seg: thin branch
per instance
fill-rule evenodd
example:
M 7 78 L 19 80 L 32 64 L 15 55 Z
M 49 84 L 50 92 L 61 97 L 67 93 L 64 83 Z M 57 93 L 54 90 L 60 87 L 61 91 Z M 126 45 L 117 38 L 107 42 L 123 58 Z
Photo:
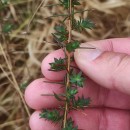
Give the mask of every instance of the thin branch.
M 31 22 L 32 22 L 36 14 L 45 1 L 46 0 L 42 0 L 42 1 L 39 5 L 35 11 L 28 24 L 27 28 L 27 32 L 29 32 Z
M 8 68 L 12 77 L 12 78 L 14 85 L 14 86 L 18 93 L 24 105 L 24 107 L 29 117 L 30 115 L 30 113 L 28 108 L 26 104 L 23 96 L 21 92 L 18 84 L 15 77 L 13 72 L 11 66 L 10 62 L 9 62 L 7 57 L 2 46 L 2 44 L 0 44 L 0 48 L 3 55 Z
M 91 47 L 80 47 L 77 49 L 95 49 L 97 48 Z
M 41 94 L 41 96 L 54 96 L 54 94 Z M 57 94 L 58 96 L 65 97 L 63 94 Z
M 72 0 L 69 0 L 69 20 L 68 21 L 69 23 L 68 28 L 69 34 L 68 41 L 67 45 L 68 44 L 71 42 L 72 30 L 72 15 L 71 16 L 70 14 L 72 14 L 72 4 Z M 70 69 L 70 63 L 71 59 L 70 54 L 66 49 L 65 52 L 66 50 L 67 60 L 67 71 L 68 71 L 66 79 L 66 93 L 68 88 L 69 86 L 70 88 L 70 73 L 69 75 Z M 63 124 L 63 128 L 67 127 L 66 126 L 67 121 L 68 109 L 68 103 L 66 100 L 64 113 Z
M 43 81 L 46 83 L 60 84 L 63 85 L 65 84 L 62 82 L 55 82 L 49 81 L 51 82 L 47 81 Z
M 48 17 L 43 18 L 46 19 L 54 17 L 64 17 L 68 16 L 69 18 L 69 15 L 67 14 L 56 14 L 58 15 L 55 14 Z

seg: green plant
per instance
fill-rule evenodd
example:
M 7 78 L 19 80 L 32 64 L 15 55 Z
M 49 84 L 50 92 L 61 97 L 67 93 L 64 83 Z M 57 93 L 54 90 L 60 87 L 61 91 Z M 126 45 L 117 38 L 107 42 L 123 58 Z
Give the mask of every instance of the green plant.
M 75 14 L 76 14 L 75 10 L 75 6 L 77 6 L 81 5 L 79 1 L 80 0 L 59 0 L 59 5 L 64 7 L 63 8 L 69 13 L 66 15 L 62 14 L 58 16 L 64 16 L 65 18 L 61 22 L 60 24 L 55 26 L 55 33 L 51 33 L 56 41 L 60 47 L 64 52 L 65 56 L 65 58 L 54 58 L 54 62 L 50 63 L 50 71 L 56 71 L 54 72 L 62 71 L 66 71 L 66 74 L 63 80 L 65 82 L 61 83 L 63 84 L 65 89 L 65 93 L 58 94 L 54 93 L 54 97 L 58 100 L 62 102 L 64 102 L 64 106 L 60 107 L 62 108 L 58 110 L 57 109 L 51 110 L 43 110 L 43 111 L 40 115 L 40 117 L 53 122 L 56 123 L 61 123 L 61 130 L 79 130 L 78 126 L 74 126 L 74 122 L 72 118 L 68 118 L 68 112 L 73 109 L 82 109 L 90 104 L 90 98 L 85 98 L 84 96 L 76 98 L 76 94 L 78 93 L 78 88 L 80 87 L 84 87 L 84 84 L 85 78 L 83 74 L 79 69 L 77 73 L 77 71 L 74 66 L 71 66 L 71 62 L 73 62 L 73 52 L 77 49 L 95 49 L 93 48 L 81 48 L 80 46 L 80 42 L 76 40 L 74 40 L 72 34 L 72 30 L 78 31 L 80 32 L 86 29 L 91 29 L 96 25 L 89 19 L 85 18 L 83 19 L 81 18 L 78 20 L 75 19 Z M 55 82 L 51 82 L 49 83 L 53 83 Z M 65 25 L 69 24 L 68 25 L 68 26 Z M 83 12 L 85 11 L 80 11 Z M 60 112 L 63 111 L 65 112 Z

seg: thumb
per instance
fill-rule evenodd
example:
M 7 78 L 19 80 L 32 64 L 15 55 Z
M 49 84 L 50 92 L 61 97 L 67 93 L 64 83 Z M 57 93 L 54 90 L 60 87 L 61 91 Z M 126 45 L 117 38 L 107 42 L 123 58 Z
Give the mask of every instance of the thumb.
M 74 52 L 75 61 L 79 68 L 88 76 L 94 81 L 100 85 L 107 88 L 111 89 L 115 89 L 123 92 L 126 93 L 130 94 L 130 55 L 129 55 L 122 53 L 103 51 L 96 49 L 91 50 L 89 49 L 77 49 L 75 53 Z M 88 44 L 83 43 L 82 46 L 87 46 Z

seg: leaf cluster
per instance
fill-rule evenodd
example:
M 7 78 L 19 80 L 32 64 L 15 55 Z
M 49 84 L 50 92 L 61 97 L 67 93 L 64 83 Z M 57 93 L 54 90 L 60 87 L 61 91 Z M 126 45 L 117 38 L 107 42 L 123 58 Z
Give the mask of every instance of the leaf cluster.
M 83 87 L 85 79 L 83 76 L 81 70 L 79 73 L 73 72 L 70 76 L 70 83 L 80 87 Z
M 69 43 L 66 45 L 66 48 L 68 52 L 74 52 L 75 50 L 76 49 L 80 47 L 80 42 L 78 41 L 74 41 Z
M 60 4 L 66 9 L 68 9 L 70 5 L 68 4 L 70 3 L 69 0 L 59 0 Z M 73 0 L 72 3 L 72 7 L 74 7 L 76 5 L 80 5 L 80 4 L 79 0 Z
M 60 59 L 54 58 L 54 62 L 48 64 L 50 64 L 50 70 L 53 71 L 61 71 L 66 69 L 65 64 L 65 59 L 59 58 Z
M 44 110 L 42 111 L 44 112 L 40 113 L 40 117 L 45 119 L 56 123 L 56 122 L 60 121 L 63 117 L 64 116 L 61 116 L 59 111 L 55 109 L 53 110 Z
M 65 25 L 63 24 L 64 25 L 59 25 L 55 26 L 55 31 L 57 32 L 53 33 L 52 34 L 55 40 L 59 43 L 61 48 L 64 48 L 65 47 L 68 52 L 74 52 L 76 48 L 77 49 L 80 48 L 80 42 L 76 40 L 74 40 L 70 42 L 67 44 L 66 45 L 68 38 L 68 32 Z M 81 19 L 78 21 L 77 21 L 74 19 L 72 19 L 72 29 L 80 32 L 86 29 L 91 29 L 95 27 L 95 25 L 91 20 L 87 19 Z
M 74 88 L 71 88 L 71 87 L 67 89 L 67 93 L 66 97 L 68 101 L 71 99 L 75 98 L 74 97 L 78 92 L 78 90 Z
M 53 33 L 54 39 L 55 37 L 58 42 L 62 42 L 67 41 L 68 36 L 68 32 L 65 26 L 63 25 L 56 25 L 58 26 L 54 26 L 56 27 L 54 28 L 56 32 L 57 33 Z
M 75 98 L 73 101 L 73 107 L 78 108 L 83 108 L 89 106 L 91 100 L 89 99 L 91 98 L 84 98 L 84 96 L 80 97 L 78 97 L 77 101 Z
M 83 19 L 79 18 L 81 19 L 76 21 L 74 18 L 72 22 L 73 23 L 72 26 L 72 28 L 80 32 L 84 30 L 85 29 L 91 29 L 95 27 L 95 24 L 89 19 Z
M 64 130 L 78 130 L 78 127 L 76 127 L 78 126 L 74 127 L 74 121 L 72 121 L 72 118 L 69 118 L 67 121 L 65 128 L 61 129 Z

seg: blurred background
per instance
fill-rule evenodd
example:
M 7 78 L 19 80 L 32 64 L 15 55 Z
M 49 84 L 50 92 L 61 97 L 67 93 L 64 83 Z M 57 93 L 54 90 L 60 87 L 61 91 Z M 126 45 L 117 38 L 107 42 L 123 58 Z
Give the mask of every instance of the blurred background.
M 63 17 L 49 17 L 51 16 L 65 13 L 64 9 L 60 6 L 49 6 L 53 4 L 57 4 L 59 0 L 0 0 L 0 130 L 29 130 L 28 123 L 29 116 L 32 111 L 26 105 L 24 101 L 24 91 L 27 85 L 33 80 L 37 78 L 43 77 L 40 67 L 42 60 L 46 55 L 56 49 L 58 48 L 52 44 L 54 41 L 51 35 L 52 32 L 54 32 L 54 26 L 59 23 L 59 21 L 63 19 Z M 88 18 L 95 22 L 96 26 L 93 30 L 87 30 L 83 32 L 83 34 L 73 31 L 73 36 L 78 40 L 82 42 L 105 39 L 108 38 L 113 38 L 130 37 L 130 0 L 80 0 L 82 5 L 75 10 L 80 11 L 88 9 L 90 10 L 81 14 L 81 17 Z M 79 18 L 78 14 L 75 18 Z

